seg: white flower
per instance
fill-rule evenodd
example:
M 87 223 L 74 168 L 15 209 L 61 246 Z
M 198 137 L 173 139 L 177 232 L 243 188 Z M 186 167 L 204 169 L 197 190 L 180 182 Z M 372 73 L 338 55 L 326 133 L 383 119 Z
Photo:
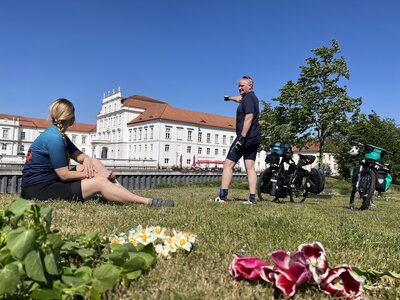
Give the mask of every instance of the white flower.
M 155 250 L 159 257 L 170 258 L 169 249 L 167 245 L 166 245 L 159 244 L 155 246 Z
M 175 243 L 178 248 L 181 248 L 189 252 L 190 251 L 192 246 L 188 239 L 188 238 L 185 234 L 181 233 L 179 233 L 173 238 Z

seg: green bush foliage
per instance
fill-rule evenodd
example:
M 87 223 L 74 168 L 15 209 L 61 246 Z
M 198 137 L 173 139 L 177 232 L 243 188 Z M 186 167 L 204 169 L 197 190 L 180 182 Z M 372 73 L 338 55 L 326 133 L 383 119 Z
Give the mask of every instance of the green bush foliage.
M 111 289 L 120 282 L 128 283 L 138 278 L 155 263 L 156 258 L 153 244 L 135 247 L 131 244 L 121 245 L 113 245 L 101 240 L 96 233 L 85 233 L 69 239 L 65 238 L 55 229 L 51 228 L 52 214 L 52 209 L 47 207 L 41 207 L 32 202 L 17 198 L 7 209 L 0 212 L 0 298 L 30 299 L 71 299 L 79 296 L 100 299 L 101 294 Z

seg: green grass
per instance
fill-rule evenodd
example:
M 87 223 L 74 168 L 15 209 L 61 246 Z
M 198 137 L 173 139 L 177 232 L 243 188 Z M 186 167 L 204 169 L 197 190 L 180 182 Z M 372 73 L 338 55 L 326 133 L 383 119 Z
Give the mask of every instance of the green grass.
M 228 275 L 228 267 L 234 253 L 255 256 L 268 260 L 268 253 L 279 248 L 294 252 L 301 243 L 322 242 L 326 250 L 330 266 L 341 264 L 348 264 L 364 269 L 372 268 L 379 271 L 387 270 L 400 271 L 400 241 L 398 212 L 400 208 L 400 195 L 396 193 L 387 193 L 383 196 L 375 199 L 378 209 L 366 211 L 352 211 L 347 208 L 348 195 L 341 195 L 334 191 L 346 185 L 342 182 L 328 179 L 326 189 L 335 192 L 308 199 L 304 204 L 261 202 L 254 206 L 245 206 L 238 202 L 227 204 L 210 203 L 206 200 L 218 194 L 218 185 L 183 186 L 142 191 L 137 191 L 138 194 L 160 198 L 170 198 L 176 200 L 176 207 L 159 209 L 136 205 L 119 206 L 90 201 L 83 203 L 71 203 L 62 201 L 50 202 L 43 202 L 39 205 L 53 207 L 53 226 L 66 235 L 74 235 L 91 231 L 98 232 L 100 236 L 106 236 L 112 233 L 126 231 L 140 224 L 144 226 L 159 225 L 180 230 L 190 230 L 198 236 L 193 251 L 189 254 L 180 253 L 171 259 L 160 259 L 150 271 L 129 286 L 119 286 L 105 296 L 109 299 L 271 299 L 274 291 L 270 286 L 254 285 L 247 282 L 236 282 Z M 400 299 L 400 280 L 394 281 L 386 280 L 365 292 L 369 299 Z M 230 191 L 230 196 L 237 198 L 247 198 L 246 184 L 238 181 Z M 307 290 L 298 294 L 296 299 L 325 299 L 321 292 L 314 290 Z M 0 208 L 6 208 L 17 196 L 2 194 L 0 198 Z

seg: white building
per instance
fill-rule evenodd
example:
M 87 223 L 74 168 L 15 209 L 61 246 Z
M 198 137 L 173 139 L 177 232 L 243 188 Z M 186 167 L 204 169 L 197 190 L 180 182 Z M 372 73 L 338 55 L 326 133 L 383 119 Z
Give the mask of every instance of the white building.
M 230 146 L 236 135 L 235 130 L 236 118 L 187 110 L 173 107 L 165 102 L 143 96 L 131 96 L 123 99 L 120 89 L 103 96 L 101 109 L 97 116 L 97 125 L 76 123 L 67 131 L 67 135 L 81 151 L 101 160 L 107 165 L 132 167 L 169 168 L 176 167 L 189 168 L 195 166 L 207 167 L 211 168 L 216 167 L 222 168 L 222 163 L 226 156 Z M 0 164 L 11 159 L 20 160 L 27 151 L 33 140 L 51 124 L 50 120 L 30 118 L 16 115 L 0 114 Z M 265 152 L 261 151 L 257 156 L 255 165 L 258 172 L 265 169 Z M 244 171 L 243 159 L 238 166 Z M 333 156 L 329 158 L 334 165 Z

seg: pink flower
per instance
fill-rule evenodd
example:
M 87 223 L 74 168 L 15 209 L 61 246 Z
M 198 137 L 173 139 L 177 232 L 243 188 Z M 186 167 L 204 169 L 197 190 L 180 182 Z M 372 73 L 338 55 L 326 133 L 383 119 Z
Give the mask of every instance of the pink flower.
M 275 277 L 276 273 L 274 271 L 274 267 L 270 265 L 265 266 L 261 267 L 260 276 L 260 278 L 266 282 L 274 284 L 275 282 Z
M 320 285 L 320 289 L 327 294 L 336 297 L 341 297 L 350 300 L 361 299 L 363 291 L 362 284 L 362 280 L 356 277 L 356 276 L 352 271 L 351 267 L 347 265 L 340 265 L 342 266 L 337 266 L 329 270 L 327 276 L 323 280 Z
M 328 268 L 328 264 L 326 254 L 324 248 L 321 243 L 315 242 L 311 244 L 301 244 L 299 247 L 299 251 L 303 252 L 306 258 L 315 283 L 319 284 L 324 277 L 326 276 Z
M 274 269 L 277 274 L 275 278 L 275 283 L 277 288 L 281 290 L 285 297 L 291 298 L 295 293 L 297 288 L 303 284 L 309 281 L 312 277 L 307 260 L 303 252 L 296 252 L 292 254 L 283 250 L 277 250 L 270 254 L 271 258 L 275 264 Z
M 230 265 L 229 270 L 230 275 L 239 281 L 239 280 L 246 279 L 252 281 L 256 281 L 261 280 L 260 274 L 261 268 L 268 265 L 267 262 L 257 258 L 258 257 L 244 257 L 237 254 L 233 254 L 234 258 Z

